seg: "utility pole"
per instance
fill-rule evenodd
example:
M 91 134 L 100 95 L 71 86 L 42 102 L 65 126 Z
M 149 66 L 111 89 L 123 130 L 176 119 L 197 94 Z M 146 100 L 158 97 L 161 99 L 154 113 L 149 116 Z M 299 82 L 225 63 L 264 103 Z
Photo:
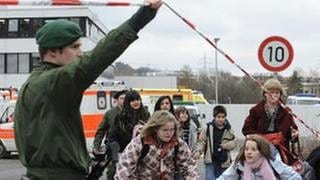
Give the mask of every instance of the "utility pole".
M 215 104 L 218 104 L 218 58 L 217 49 L 215 49 Z M 220 38 L 214 38 L 214 42 L 216 46 L 217 48 L 218 46 L 218 40 L 219 42 Z

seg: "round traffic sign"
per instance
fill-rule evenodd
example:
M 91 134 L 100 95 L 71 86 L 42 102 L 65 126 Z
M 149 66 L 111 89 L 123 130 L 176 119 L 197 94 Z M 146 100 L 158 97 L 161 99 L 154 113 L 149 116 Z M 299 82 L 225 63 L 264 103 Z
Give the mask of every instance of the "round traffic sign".
M 285 38 L 278 36 L 271 36 L 264 40 L 260 45 L 258 51 L 258 56 L 260 64 L 266 69 L 273 72 L 279 72 L 285 70 L 292 62 L 294 54 L 293 49 L 290 43 Z

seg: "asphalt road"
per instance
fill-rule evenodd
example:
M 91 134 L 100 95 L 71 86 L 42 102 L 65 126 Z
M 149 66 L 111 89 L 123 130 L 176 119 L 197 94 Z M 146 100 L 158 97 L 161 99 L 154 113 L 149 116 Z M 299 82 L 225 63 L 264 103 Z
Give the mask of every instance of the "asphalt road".
M 14 156 L 9 159 L 0 159 L 0 180 L 20 180 L 21 177 L 24 173 L 25 175 L 26 170 L 19 161 L 17 156 Z M 202 170 L 201 175 L 203 175 L 203 163 L 198 162 L 198 167 Z M 105 174 L 105 173 L 103 173 L 104 175 L 99 179 L 104 180 L 106 179 Z M 203 179 L 202 177 L 201 179 Z
M 25 173 L 25 169 L 17 158 L 18 157 L 14 157 L 10 159 L 0 159 L 0 179 L 3 180 L 19 180 L 22 174 Z
M 24 173 L 25 175 L 26 170 L 22 165 L 18 159 L 17 156 L 15 156 L 8 159 L 0 159 L 0 180 L 20 180 L 21 177 Z M 106 179 L 105 175 L 100 178 L 101 180 L 105 180 Z
M 26 170 L 22 165 L 16 156 L 15 156 L 8 159 L 0 159 L 0 180 L 20 180 L 21 177 L 24 173 L 25 175 Z M 198 168 L 199 166 L 201 170 L 201 174 L 203 177 L 203 164 L 202 162 L 198 162 Z M 106 180 L 105 173 L 103 174 L 105 175 L 100 178 L 102 180 Z M 203 179 L 205 178 L 200 178 Z

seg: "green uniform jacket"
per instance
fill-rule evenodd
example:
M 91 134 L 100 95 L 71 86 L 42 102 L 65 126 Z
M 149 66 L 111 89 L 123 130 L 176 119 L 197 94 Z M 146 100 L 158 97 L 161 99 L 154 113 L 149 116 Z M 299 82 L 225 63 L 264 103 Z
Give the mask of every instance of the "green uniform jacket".
M 102 141 L 105 136 L 109 131 L 112 128 L 113 122 L 117 114 L 121 111 L 119 107 L 117 106 L 112 108 L 105 113 L 104 117 L 99 126 L 95 135 L 95 138 L 93 144 L 94 144 L 94 148 L 98 149 L 100 146 Z
M 20 90 L 15 111 L 15 122 L 14 126 L 16 143 L 20 160 L 27 169 L 27 175 L 34 179 L 49 180 L 53 179 L 66 180 L 71 180 L 75 179 L 80 180 L 88 173 L 89 157 L 86 146 L 82 122 L 79 108 L 82 98 L 82 94 L 107 67 L 114 62 L 137 37 L 136 33 L 126 21 L 119 27 L 111 32 L 103 39 L 98 44 L 94 49 L 79 59 L 65 66 L 59 66 L 48 63 L 44 63 L 41 67 L 35 69 Z

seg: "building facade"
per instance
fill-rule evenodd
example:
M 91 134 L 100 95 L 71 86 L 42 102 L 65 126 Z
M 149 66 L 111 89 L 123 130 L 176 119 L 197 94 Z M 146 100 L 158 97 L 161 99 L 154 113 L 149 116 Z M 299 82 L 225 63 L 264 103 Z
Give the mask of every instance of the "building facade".
M 320 97 L 320 83 L 318 82 L 302 82 L 302 92 L 306 94 L 314 94 L 319 97 Z
M 106 27 L 102 24 L 88 7 L 79 6 L 75 7 L 18 7 L 2 6 L 0 9 L 0 81 L 0 87 L 14 87 L 19 88 L 26 79 L 32 70 L 39 62 L 38 46 L 35 41 L 35 35 L 37 30 L 46 23 L 56 19 L 65 19 L 70 20 L 78 24 L 84 33 L 84 35 L 81 39 L 82 43 L 82 50 L 87 51 L 93 48 L 97 43 L 108 31 Z

